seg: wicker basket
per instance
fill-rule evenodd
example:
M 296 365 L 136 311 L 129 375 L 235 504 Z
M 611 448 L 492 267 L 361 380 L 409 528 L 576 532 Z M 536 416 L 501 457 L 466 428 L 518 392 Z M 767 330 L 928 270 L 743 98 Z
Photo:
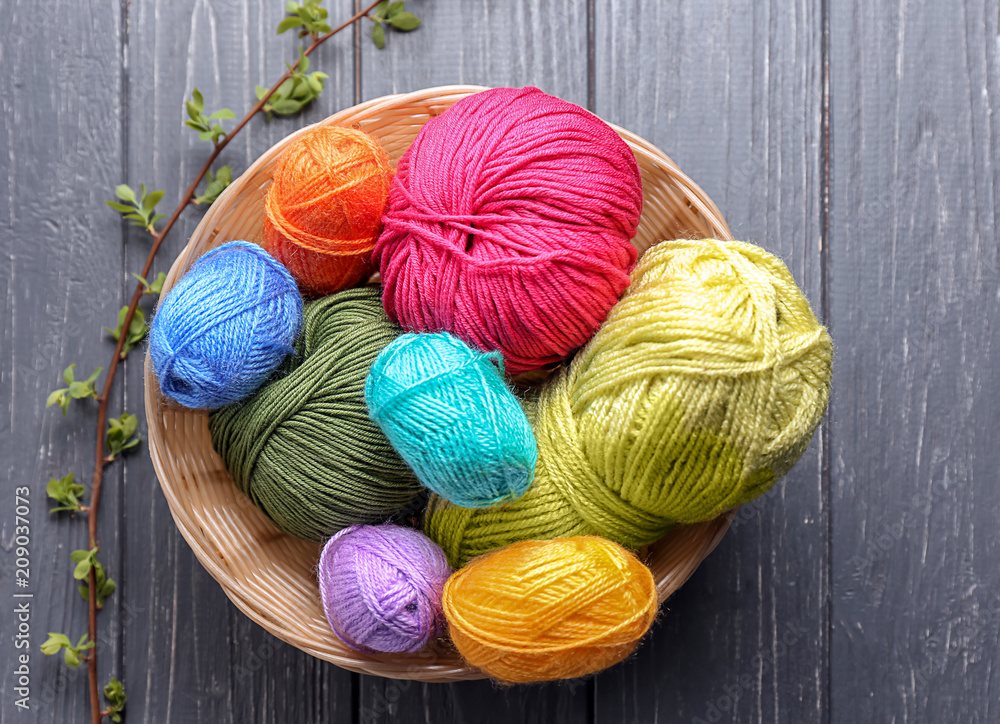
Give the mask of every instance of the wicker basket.
M 211 445 L 206 413 L 180 407 L 162 397 L 147 354 L 145 370 L 145 397 L 150 456 L 177 527 L 201 562 L 239 609 L 275 636 L 315 656 L 352 671 L 388 677 L 440 682 L 484 678 L 482 673 L 467 666 L 448 643 L 442 640 L 415 655 L 371 655 L 347 649 L 331 632 L 321 606 L 315 572 L 320 546 L 284 535 L 238 490 Z M 727 225 L 714 204 L 663 152 L 626 130 L 615 128 L 633 150 L 641 167 L 644 197 L 641 222 L 634 242 L 640 253 L 659 240 L 669 238 L 732 238 Z M 270 148 L 212 205 L 168 273 L 162 292 L 166 295 L 195 259 L 210 249 L 232 239 L 260 241 L 263 203 L 273 164 L 287 146 L 307 129 L 301 129 Z M 455 101 L 484 88 L 472 86 L 447 86 L 375 99 L 330 116 L 322 124 L 357 127 L 378 137 L 393 160 L 400 158 L 427 119 L 444 113 Z M 722 538 L 731 520 L 731 514 L 706 523 L 678 528 L 642 552 L 655 577 L 661 602 L 678 589 Z

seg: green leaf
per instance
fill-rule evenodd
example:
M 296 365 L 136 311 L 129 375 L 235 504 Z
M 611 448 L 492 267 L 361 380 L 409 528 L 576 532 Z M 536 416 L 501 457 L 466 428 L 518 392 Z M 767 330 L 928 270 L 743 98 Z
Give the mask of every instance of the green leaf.
M 82 663 L 82 659 L 78 650 L 71 647 L 66 647 L 64 650 L 64 659 L 67 666 L 71 668 L 79 667 Z
M 132 211 L 133 207 L 114 201 L 106 200 L 105 203 L 112 209 L 121 213 L 128 213 Z
M 136 437 L 138 422 L 137 416 L 123 412 L 119 418 L 109 418 L 109 425 L 105 442 L 110 454 L 107 459 L 112 460 L 125 450 L 135 447 L 140 441 L 142 437 Z
M 204 193 L 196 198 L 195 202 L 199 204 L 204 203 L 212 204 L 219 196 L 232 182 L 232 174 L 231 167 L 227 165 L 220 168 L 214 176 L 211 170 L 207 174 L 208 181 Z M 160 285 L 162 288 L 162 281 Z
M 120 200 L 128 202 L 135 202 L 136 199 L 134 191 L 126 184 L 122 184 L 115 187 L 115 194 Z
M 46 407 L 50 407 L 54 404 L 58 405 L 63 411 L 64 418 L 67 413 L 71 398 L 68 396 L 68 389 L 64 388 L 51 392 L 47 399 Z
M 88 585 L 82 585 L 77 588 L 79 594 L 85 601 L 89 601 L 89 589 Z
M 407 12 L 402 12 L 388 19 L 388 23 L 398 30 L 403 31 L 411 31 L 418 27 L 421 23 L 420 19 L 416 17 L 413 13 Z
M 71 646 L 71 642 L 67 636 L 63 634 L 50 632 L 48 635 L 49 637 L 41 646 L 41 651 L 46 655 L 52 655 L 56 653 L 66 646 Z
M 166 274 L 160 271 L 152 284 L 148 284 L 146 293 L 151 294 L 159 294 L 162 292 L 162 288 L 165 282 Z M 229 169 L 228 166 L 223 168 Z
M 291 79 L 287 79 L 281 84 L 280 84 L 274 96 L 272 96 L 272 102 L 279 96 L 288 96 L 292 91 L 295 85 L 294 81 Z
M 97 367 L 95 370 L 85 381 L 87 384 L 92 386 L 96 380 L 103 370 L 103 367 Z
M 92 396 L 90 387 L 85 382 L 75 381 L 68 387 L 69 395 L 74 399 L 81 399 Z
M 391 18 L 404 11 L 405 9 L 405 0 L 396 0 L 395 2 L 391 2 L 388 7 L 386 17 Z
M 107 327 L 103 327 L 116 341 L 120 337 L 121 331 L 128 308 L 127 306 L 123 306 L 120 310 L 117 320 L 117 327 L 113 330 Z
M 295 14 L 299 7 L 299 3 L 290 1 L 286 3 L 285 8 L 286 14 Z
M 78 563 L 88 558 L 89 558 L 91 551 L 89 550 L 79 549 L 71 552 L 70 557 L 74 563 Z
M 375 22 L 372 28 L 371 37 L 376 47 L 381 50 L 385 45 L 384 29 L 380 22 Z
M 390 3 L 389 0 L 383 0 L 376 5 L 374 10 L 374 14 L 384 18 L 386 17 Z
M 303 18 L 297 17 L 288 17 L 283 19 L 278 25 L 276 34 L 280 35 L 293 28 L 304 25 Z
M 63 372 L 62 378 L 64 382 L 68 385 L 74 381 L 75 377 L 74 371 L 75 367 L 75 363 L 68 366 Z
M 74 473 L 70 472 L 62 478 L 58 479 L 53 478 L 49 480 L 46 490 L 47 496 L 63 505 L 59 507 L 51 509 L 50 513 L 64 510 L 75 511 L 80 509 L 80 498 L 85 492 L 85 486 L 74 483 Z
M 165 191 L 159 190 L 151 193 L 143 200 L 142 207 L 144 212 L 149 213 L 153 211 L 165 194 Z
M 137 307 L 130 322 L 128 333 L 119 358 L 124 359 L 135 346 L 144 339 L 149 328 L 145 321 L 145 315 L 142 309 Z M 128 306 L 123 306 L 119 313 L 116 329 L 112 330 L 107 327 L 103 328 L 117 341 L 121 335 L 124 322 L 128 310 Z M 160 285 L 162 288 L 162 281 Z
M 291 115 L 297 113 L 304 105 L 302 102 L 290 99 L 282 99 L 272 104 L 271 108 L 272 112 L 281 115 Z
M 81 580 L 88 577 L 89 572 L 92 566 L 92 559 L 88 556 L 76 564 L 73 575 L 76 580 Z
M 96 560 L 96 549 L 90 553 L 90 559 L 93 565 L 96 585 L 96 590 L 95 601 L 97 608 L 103 608 L 105 599 L 113 593 L 116 589 L 116 584 L 112 579 L 108 578 L 102 565 Z M 87 598 L 89 593 L 89 577 L 84 585 L 79 587 L 78 590 L 83 597 Z
M 192 92 L 193 104 L 199 114 L 204 108 L 204 99 L 200 91 L 195 87 Z
M 211 130 L 207 130 L 199 133 L 199 140 L 210 140 L 213 138 L 213 134 Z
M 291 97 L 296 100 L 300 100 L 304 104 L 313 99 L 314 96 L 308 82 L 305 78 L 298 79 Z
M 79 508 L 74 506 L 57 506 L 57 507 L 49 509 L 49 514 L 58 512 L 65 511 L 75 512 L 79 510 Z
M 137 427 L 137 421 L 138 419 L 136 415 L 131 415 L 127 413 L 123 413 L 117 420 L 112 419 L 112 424 L 117 426 L 122 430 L 125 437 L 130 437 L 135 434 Z
M 100 585 L 98 595 L 101 600 L 108 597 L 113 594 L 116 589 L 116 585 L 113 579 L 106 579 L 101 587 Z
M 123 686 L 117 679 L 112 678 L 104 688 L 104 695 L 108 705 L 105 712 L 114 722 L 121 722 L 120 712 L 124 710 L 127 699 Z
M 217 120 L 236 119 L 236 114 L 232 110 L 227 108 L 223 108 L 211 114 L 208 118 L 210 120 Z
M 266 95 L 267 91 L 264 87 L 259 84 L 255 86 L 255 95 L 258 101 L 262 99 Z
M 323 82 L 318 78 L 316 73 L 306 76 L 305 80 L 309 90 L 311 91 L 314 96 L 318 96 L 323 90 Z
M 42 652 L 46 655 L 53 655 L 63 649 L 66 665 L 72 668 L 79 666 L 82 662 L 81 653 L 82 650 L 93 648 L 95 644 L 93 641 L 87 641 L 88 635 L 84 634 L 76 646 L 73 646 L 69 638 L 63 634 L 53 633 L 49 632 L 49 638 L 41 646 Z
M 115 582 L 111 579 L 106 578 L 105 572 L 100 564 L 96 564 L 95 572 L 96 582 L 96 607 L 100 609 L 103 608 L 104 602 L 107 597 L 113 594 L 116 588 Z

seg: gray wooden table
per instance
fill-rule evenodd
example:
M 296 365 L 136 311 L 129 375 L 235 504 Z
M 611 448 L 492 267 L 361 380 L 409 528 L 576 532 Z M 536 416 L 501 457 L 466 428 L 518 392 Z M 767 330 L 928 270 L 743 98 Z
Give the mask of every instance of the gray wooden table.
M 802 462 L 770 495 L 746 508 L 719 548 L 665 607 L 653 632 L 631 660 L 586 682 L 501 689 L 486 682 L 427 686 L 352 675 L 279 642 L 241 615 L 195 559 L 176 530 L 144 450 L 110 469 L 99 525 L 105 560 L 120 586 L 102 616 L 102 679 L 113 674 L 126 681 L 129 721 L 172 724 L 406 722 L 1000 722 L 1000 666 L 993 668 L 1000 629 L 1000 409 L 1000 251 L 994 226 L 1000 213 L 999 0 L 577 0 L 409 0 L 425 25 L 411 35 L 392 34 L 380 53 L 362 33 L 340 35 L 317 52 L 314 67 L 331 74 L 325 93 L 301 118 L 253 122 L 223 157 L 238 172 L 283 135 L 363 99 L 440 84 L 537 85 L 646 137 L 673 157 L 717 202 L 737 235 L 779 253 L 832 331 L 837 351 L 830 414 Z M 6 413 L 0 422 L 2 578 L 0 722 L 83 722 L 87 675 L 37 651 L 47 631 L 85 632 L 85 609 L 70 579 L 68 553 L 86 542 L 82 523 L 46 514 L 45 482 L 72 469 L 86 482 L 92 466 L 93 405 L 75 404 L 66 418 L 42 405 L 70 361 L 82 372 L 107 363 L 113 344 L 100 328 L 112 323 L 148 250 L 149 238 L 124 227 L 102 202 L 121 181 L 164 189 L 170 207 L 204 159 L 207 146 L 182 126 L 184 97 L 197 85 L 211 107 L 249 108 L 255 83 L 270 83 L 294 54 L 291 37 L 273 34 L 283 12 L 280 0 L 64 0 L 50 4 L 2 0 L 0 8 L 0 388 Z M 14 487 L 31 490 L 31 713 L 15 707 Z M 115 390 L 112 410 L 142 411 L 141 355 L 132 355 Z M 156 269 L 166 270 L 200 217 L 190 209 L 165 245 Z M 332 20 L 351 14 L 354 0 L 329 0 Z

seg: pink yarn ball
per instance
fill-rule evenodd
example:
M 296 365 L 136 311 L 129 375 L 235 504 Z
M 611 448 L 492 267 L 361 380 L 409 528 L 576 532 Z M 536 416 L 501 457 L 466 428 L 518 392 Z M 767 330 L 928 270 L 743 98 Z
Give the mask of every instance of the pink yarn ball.
M 613 129 L 585 109 L 532 88 L 498 88 L 467 96 L 442 115 L 427 122 L 399 163 L 372 261 L 380 267 L 385 312 L 409 331 L 449 331 L 481 351 L 501 350 L 510 374 L 530 370 L 564 359 L 590 339 L 626 287 L 638 253 L 629 242 L 636 232 L 642 208 L 641 174 L 632 151 Z

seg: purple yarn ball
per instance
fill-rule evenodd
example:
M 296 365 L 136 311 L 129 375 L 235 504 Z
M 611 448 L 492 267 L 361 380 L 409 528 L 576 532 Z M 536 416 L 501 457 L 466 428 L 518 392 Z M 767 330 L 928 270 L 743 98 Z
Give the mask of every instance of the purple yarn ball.
M 345 644 L 356 650 L 368 652 L 409 653 L 418 651 L 440 632 L 443 622 L 441 601 L 444 584 L 452 571 L 443 552 L 434 542 L 418 531 L 390 524 L 351 526 L 340 531 L 327 542 L 320 557 L 318 574 L 322 603 L 332 630 Z

